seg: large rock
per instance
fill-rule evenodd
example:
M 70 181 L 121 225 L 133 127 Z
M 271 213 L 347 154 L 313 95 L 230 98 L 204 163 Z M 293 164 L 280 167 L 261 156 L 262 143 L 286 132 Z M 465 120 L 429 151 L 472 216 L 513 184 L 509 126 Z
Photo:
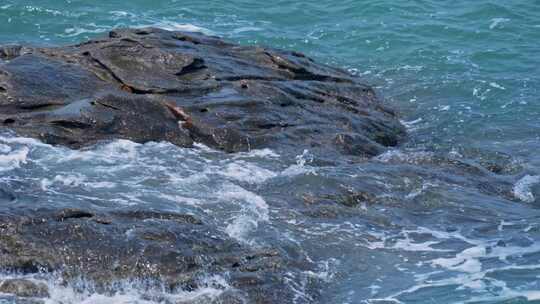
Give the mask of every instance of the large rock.
M 76 148 L 103 140 L 122 138 L 138 142 L 157 141 L 168 141 L 183 147 L 190 147 L 195 141 L 230 152 L 266 147 L 277 149 L 309 149 L 316 152 L 369 156 L 375 155 L 400 142 L 406 133 L 393 111 L 384 106 L 371 88 L 344 71 L 319 64 L 300 53 L 231 44 L 220 39 L 196 33 L 174 32 L 151 28 L 112 31 L 106 39 L 89 41 L 78 45 L 54 48 L 33 48 L 17 46 L 0 47 L 0 126 L 8 127 L 23 135 L 38 138 L 48 143 L 65 145 Z

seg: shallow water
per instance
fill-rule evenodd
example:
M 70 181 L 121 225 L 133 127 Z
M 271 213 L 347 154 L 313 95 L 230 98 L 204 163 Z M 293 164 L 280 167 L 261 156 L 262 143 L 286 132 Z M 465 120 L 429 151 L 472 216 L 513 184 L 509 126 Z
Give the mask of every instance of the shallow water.
M 302 51 L 318 60 L 345 68 L 377 87 L 388 103 L 399 110 L 410 132 L 409 141 L 400 150 L 390 151 L 366 162 L 328 167 L 317 165 L 309 151 L 293 151 L 285 155 L 268 149 L 228 155 L 199 145 L 196 149 L 182 149 L 166 143 L 137 144 L 121 140 L 78 151 L 45 145 L 4 131 L 0 134 L 0 185 L 16 191 L 19 199 L 2 208 L 35 208 L 46 206 L 86 207 L 101 210 L 140 207 L 194 214 L 247 246 L 272 246 L 295 249 L 320 267 L 315 271 L 289 274 L 289 289 L 296 291 L 296 303 L 523 303 L 540 301 L 540 201 L 536 197 L 540 194 L 539 117 L 540 107 L 540 1 L 454 1 L 450 3 L 427 1 L 400 3 L 393 1 L 264 1 L 131 1 L 129 7 L 121 1 L 4 1 L 0 2 L 0 41 L 46 45 L 68 44 L 98 36 L 117 26 L 156 26 L 168 29 L 204 31 L 244 44 L 259 44 Z M 48 303 L 168 303 L 180 300 L 196 303 L 208 302 L 218 293 L 230 290 L 225 273 L 220 278 L 206 278 L 208 287 L 192 292 L 165 292 L 147 282 L 122 282 L 108 294 L 95 294 L 87 281 L 78 286 L 63 286 L 52 276 L 33 278 L 47 283 L 53 291 Z M 351 207 L 335 206 L 342 197 L 360 189 L 376 196 Z M 470 174 L 456 169 L 451 162 L 466 163 L 478 169 L 497 166 L 497 173 Z M 313 299 L 304 289 L 311 278 L 322 281 L 321 299 Z M 334 195 L 326 202 L 309 203 L 324 195 Z M 497 184 L 484 185 L 481 178 L 486 175 Z M 0 295 L 0 304 L 14 301 L 7 295 Z

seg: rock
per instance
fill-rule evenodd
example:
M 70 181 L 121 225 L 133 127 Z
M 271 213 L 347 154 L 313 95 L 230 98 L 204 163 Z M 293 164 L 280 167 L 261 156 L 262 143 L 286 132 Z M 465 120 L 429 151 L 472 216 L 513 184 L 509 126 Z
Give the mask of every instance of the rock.
M 404 138 L 406 132 L 393 111 L 384 106 L 371 88 L 347 72 L 320 64 L 300 53 L 249 46 L 240 46 L 198 33 L 174 32 L 152 28 L 112 30 L 108 38 L 90 41 L 78 45 L 53 48 L 33 48 L 17 46 L 0 46 L 0 125 L 14 130 L 22 135 L 38 138 L 45 142 L 79 148 L 103 140 L 121 138 L 143 143 L 149 141 L 168 141 L 182 147 L 191 147 L 194 142 L 200 142 L 217 149 L 232 152 L 268 147 L 279 151 L 285 149 L 302 150 L 306 148 L 330 157 L 334 153 L 365 157 L 382 153 L 386 147 L 398 145 Z
M 41 297 L 41 298 L 49 296 L 48 287 L 44 283 L 31 281 L 22 279 L 10 279 L 0 282 L 0 293 L 6 293 L 15 295 L 19 297 Z
M 0 59 L 3 59 L 7 60 L 20 56 L 20 55 L 23 50 L 22 46 L 18 45 L 7 45 L 3 46 L 0 46 Z
M 229 284 L 241 293 L 222 303 L 242 303 L 237 301 L 239 296 L 249 303 L 279 303 L 288 302 L 294 297 L 288 290 L 284 278 L 288 271 L 301 272 L 314 267 L 301 259 L 296 260 L 273 248 L 253 248 L 240 244 L 214 226 L 207 225 L 192 215 L 153 211 L 114 211 L 105 213 L 76 209 L 55 210 L 15 211 L 0 215 L 0 269 L 18 273 L 60 273 L 67 282 L 85 279 L 93 283 L 97 292 L 107 293 L 114 289 L 115 283 L 125 280 L 158 280 L 173 291 L 190 291 L 204 286 L 198 278 L 227 275 Z M 13 293 L 19 296 L 44 296 L 44 290 L 35 288 L 24 282 L 16 281 L 5 285 L 1 291 Z
M 0 203 L 11 202 L 16 200 L 16 198 L 15 194 L 1 186 L 0 187 Z

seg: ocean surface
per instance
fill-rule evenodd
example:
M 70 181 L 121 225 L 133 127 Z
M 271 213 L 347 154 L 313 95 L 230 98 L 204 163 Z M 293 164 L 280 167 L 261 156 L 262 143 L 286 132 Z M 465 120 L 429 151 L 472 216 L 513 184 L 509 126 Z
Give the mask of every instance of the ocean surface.
M 485 0 L 422 1 L 358 0 L 245 1 L 140 0 L 124 1 L 94 0 L 0 0 L 0 43 L 20 43 L 45 46 L 70 44 L 105 35 L 112 28 L 152 26 L 173 30 L 200 31 L 246 45 L 260 45 L 301 51 L 321 62 L 344 68 L 373 85 L 389 105 L 397 109 L 410 134 L 406 144 L 364 163 L 327 167 L 313 165 L 309 149 L 292 158 L 268 149 L 230 155 L 201 146 L 196 149 L 182 149 L 167 143 L 138 144 L 123 140 L 100 144 L 84 151 L 48 146 L 0 129 L 0 182 L 21 194 L 15 205 L 45 204 L 88 207 L 89 201 L 101 207 L 134 206 L 192 213 L 217 226 L 247 246 L 298 246 L 306 257 L 319 265 L 319 270 L 286 278 L 300 303 L 540 303 L 540 97 L 540 0 L 489 1 Z M 337 218 L 305 217 L 288 206 L 301 193 L 315 193 L 325 187 L 348 187 L 376 189 L 377 204 L 364 204 Z M 436 154 L 474 164 L 495 164 L 500 179 L 513 184 L 511 196 L 504 197 L 475 187 L 443 170 L 428 172 L 413 167 L 433 161 Z M 156 303 L 146 291 L 126 283 L 114 293 L 105 295 L 60 284 L 55 277 L 38 277 L 48 283 L 52 294 L 46 303 Z M 228 287 L 226 275 L 212 278 L 208 288 L 157 297 L 169 301 L 196 301 L 210 298 Z M 303 289 L 310 276 L 323 281 L 320 299 L 314 299 Z M 3 273 L 0 278 L 13 277 L 17 274 Z M 0 303 L 11 303 L 0 295 Z

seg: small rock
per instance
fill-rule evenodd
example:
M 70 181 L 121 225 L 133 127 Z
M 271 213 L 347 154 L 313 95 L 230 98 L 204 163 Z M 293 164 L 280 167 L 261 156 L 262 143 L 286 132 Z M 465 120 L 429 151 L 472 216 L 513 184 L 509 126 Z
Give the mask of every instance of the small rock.
M 15 200 L 16 198 L 15 194 L 14 194 L 10 191 L 6 189 L 3 189 L 0 185 L 0 202 L 7 201 L 5 202 L 10 202 Z
M 38 282 L 33 282 L 28 280 L 22 279 L 9 279 L 3 281 L 0 285 L 0 292 L 5 293 L 12 294 L 21 297 L 41 297 L 41 298 L 49 296 L 48 287 L 44 283 Z

